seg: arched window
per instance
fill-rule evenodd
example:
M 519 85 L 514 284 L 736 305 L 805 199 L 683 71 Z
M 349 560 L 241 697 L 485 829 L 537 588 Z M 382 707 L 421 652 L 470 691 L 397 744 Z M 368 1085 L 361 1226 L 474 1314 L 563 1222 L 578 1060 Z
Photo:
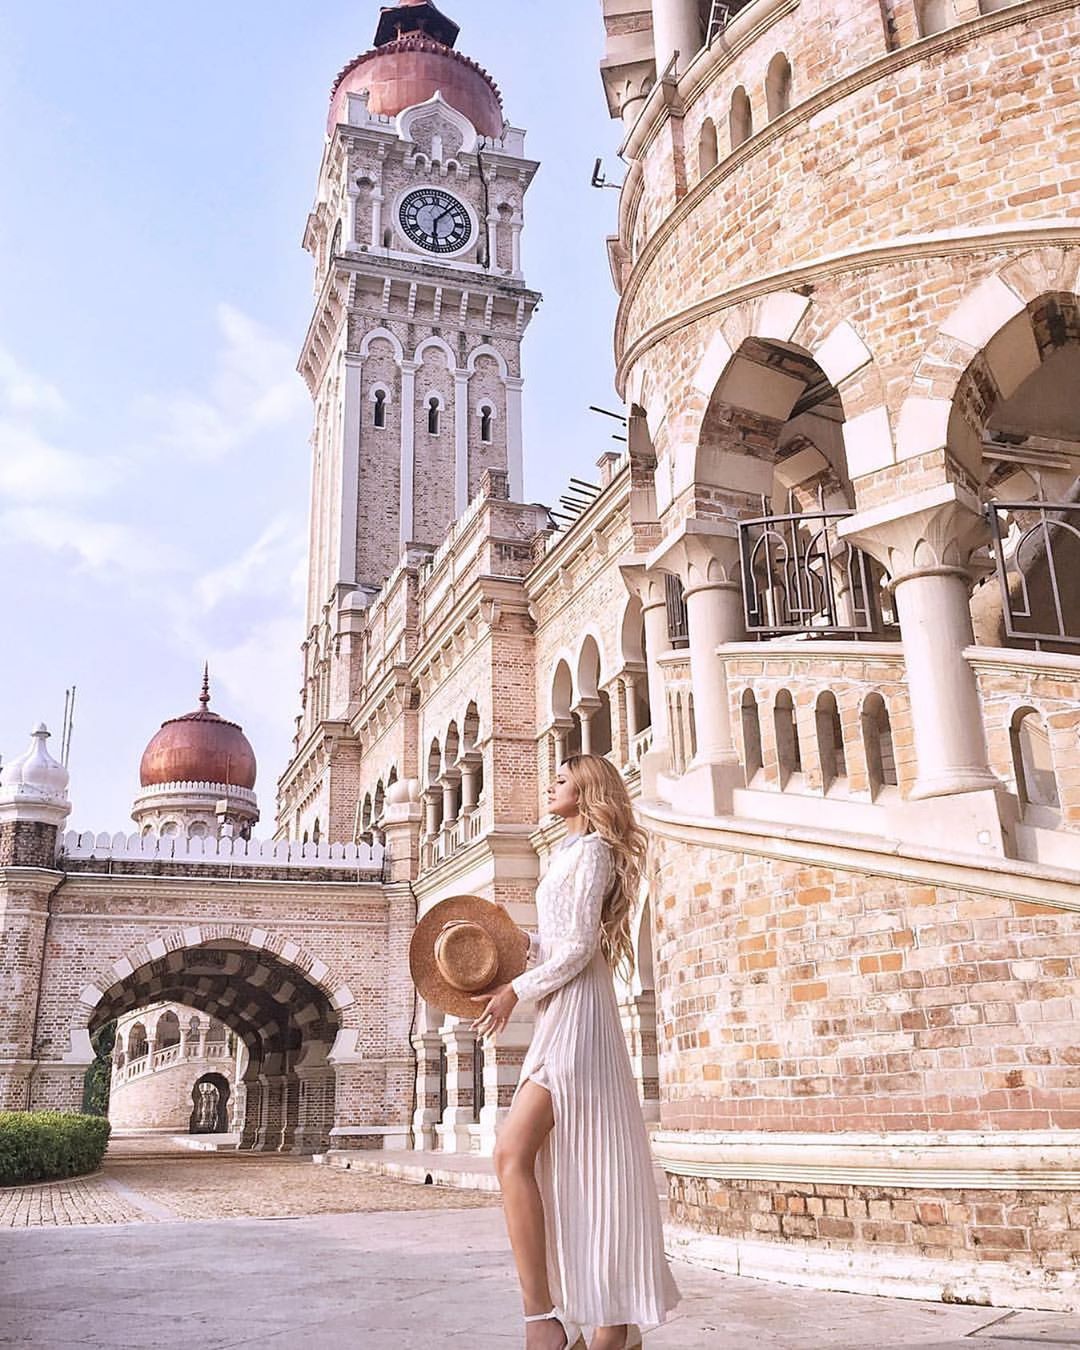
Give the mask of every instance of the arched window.
M 135 1060 L 139 1059 L 146 1055 L 148 1050 L 148 1040 L 145 1027 L 141 1022 L 137 1022 L 131 1028 L 128 1035 L 128 1060 Z
M 386 228 L 383 232 L 383 247 L 386 249 L 391 249 L 393 242 L 393 234 L 392 229 Z
M 438 396 L 431 396 L 428 402 L 427 429 L 429 434 L 434 435 L 438 435 L 440 430 L 440 406 Z
M 862 729 L 871 799 L 875 799 L 883 787 L 898 786 L 898 780 L 889 714 L 883 699 L 879 694 L 870 694 L 864 703 L 862 713 Z
M 777 53 L 772 59 L 769 65 L 766 78 L 766 97 L 768 116 L 770 122 L 785 113 L 791 107 L 792 73 L 790 63 L 784 53 Z
M 375 428 L 382 429 L 386 427 L 386 415 L 387 403 L 385 390 L 377 389 L 374 394 L 373 407 L 373 423 Z
M 778 692 L 774 705 L 774 729 L 777 749 L 779 786 L 783 789 L 794 774 L 802 774 L 801 752 L 792 694 L 784 688 Z
M 951 5 L 951 0 L 921 0 L 919 7 L 919 24 L 921 36 L 927 36 L 941 31 L 948 27 L 953 17 Z
M 744 771 L 748 785 L 763 767 L 762 740 L 758 705 L 753 690 L 745 689 L 741 701 L 741 721 L 744 755 Z
M 173 821 L 167 821 L 162 825 L 160 833 L 162 838 L 172 838 L 177 836 L 179 832 L 179 826 L 177 822 Z
M 839 780 L 847 778 L 847 770 L 841 721 L 835 696 L 831 691 L 824 691 L 818 698 L 815 713 L 818 748 L 822 775 L 822 790 L 826 791 Z
M 208 826 L 203 822 L 197 822 L 188 827 L 188 837 L 192 839 L 198 839 L 207 838 L 209 831 Z
M 159 1017 L 155 1030 L 155 1049 L 161 1049 L 180 1043 L 180 1027 L 179 1020 L 176 1014 L 170 1010 L 165 1012 Z
M 321 835 L 321 827 L 319 819 L 316 818 L 313 825 L 312 834 L 312 842 L 317 845 L 320 843 Z
M 490 444 L 492 440 L 493 410 L 490 405 L 481 405 L 480 412 L 480 438 L 482 443 L 486 444 Z
M 1030 708 L 1023 708 L 1013 715 L 1010 731 L 1010 738 L 1017 793 L 1023 807 L 1034 806 L 1056 810 L 1060 808 L 1060 800 L 1048 730 L 1038 712 Z
M 714 121 L 710 118 L 706 118 L 702 126 L 699 141 L 698 153 L 699 161 L 699 176 L 704 177 L 717 165 L 719 157 L 717 132 Z
M 752 111 L 749 97 L 744 87 L 740 86 L 735 89 L 732 96 L 729 119 L 729 128 L 732 151 L 744 143 L 753 134 Z

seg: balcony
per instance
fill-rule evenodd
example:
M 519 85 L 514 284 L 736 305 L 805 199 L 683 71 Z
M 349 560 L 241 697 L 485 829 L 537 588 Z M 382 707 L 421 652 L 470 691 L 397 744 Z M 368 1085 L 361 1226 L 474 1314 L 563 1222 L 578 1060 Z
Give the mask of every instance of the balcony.
M 1004 639 L 1010 645 L 1031 645 L 1036 650 L 1070 650 L 1080 647 L 1080 595 L 1074 582 L 1080 563 L 1080 503 L 1032 501 L 1022 502 L 994 502 L 987 505 L 985 514 L 991 531 L 991 544 L 1001 596 Z
M 883 608 L 882 570 L 868 555 L 837 536 L 837 525 L 852 513 L 821 511 L 768 515 L 739 523 L 746 628 L 750 635 L 763 638 L 800 634 L 837 638 L 879 638 L 896 625 L 892 612 Z

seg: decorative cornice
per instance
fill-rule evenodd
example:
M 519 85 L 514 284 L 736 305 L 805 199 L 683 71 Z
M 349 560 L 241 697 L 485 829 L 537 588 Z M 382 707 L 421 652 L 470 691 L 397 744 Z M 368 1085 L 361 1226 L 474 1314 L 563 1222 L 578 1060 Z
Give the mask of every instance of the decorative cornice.
M 638 811 L 653 834 L 681 843 L 850 872 L 861 872 L 923 886 L 937 886 L 1070 912 L 1080 912 L 1080 891 L 1075 872 L 1062 868 L 1002 858 L 988 860 L 938 849 L 923 848 L 896 840 L 833 830 L 803 828 L 773 822 L 740 820 L 732 817 L 718 817 L 706 824 L 700 817 L 686 816 L 655 800 L 642 800 Z
M 615 378 L 621 393 L 630 369 L 648 350 L 677 331 L 723 310 L 776 291 L 795 291 L 849 271 L 932 257 L 947 258 L 999 251 L 1003 249 L 1080 246 L 1080 220 L 1049 220 L 1020 225 L 1013 223 L 934 232 L 924 235 L 899 236 L 889 242 L 864 245 L 839 254 L 828 254 L 799 265 L 766 274 L 709 297 L 664 319 L 641 334 L 619 360 Z M 617 329 L 616 351 L 621 334 Z
M 959 46 L 983 34 L 1073 8 L 1076 0 L 1029 0 L 989 15 L 982 15 L 906 46 L 890 52 L 825 86 L 750 137 L 695 185 L 674 207 L 644 245 L 621 296 L 615 327 L 615 348 L 619 370 L 618 379 L 620 390 L 628 355 L 620 357 L 628 310 L 660 248 L 705 198 L 748 161 L 800 123 L 810 119 L 868 85 L 896 75 L 910 66 Z M 697 88 L 683 101 L 689 106 L 701 91 Z
M 764 1132 L 724 1133 L 659 1130 L 651 1135 L 655 1160 L 672 1176 L 917 1189 L 1030 1190 L 1080 1190 L 1080 1131 L 1010 1133 L 997 1131 L 797 1134 Z

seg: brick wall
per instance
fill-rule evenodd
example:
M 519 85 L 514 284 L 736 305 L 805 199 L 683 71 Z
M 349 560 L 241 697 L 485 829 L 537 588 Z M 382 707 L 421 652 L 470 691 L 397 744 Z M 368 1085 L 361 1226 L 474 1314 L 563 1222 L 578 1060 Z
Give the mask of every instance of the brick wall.
M 655 936 L 663 1125 L 674 1129 L 816 1131 L 1079 1129 L 1080 1098 L 1075 1031 L 1080 960 L 1080 924 L 1075 913 L 923 881 L 901 881 L 862 871 L 841 871 L 661 839 L 655 844 L 659 870 Z

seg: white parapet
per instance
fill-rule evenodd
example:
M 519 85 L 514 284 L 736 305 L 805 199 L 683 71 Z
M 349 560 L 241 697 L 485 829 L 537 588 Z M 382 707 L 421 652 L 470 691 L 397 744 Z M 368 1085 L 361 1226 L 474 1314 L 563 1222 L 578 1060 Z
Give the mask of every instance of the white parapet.
M 238 863 L 248 866 L 320 868 L 381 873 L 385 851 L 382 844 L 307 843 L 222 837 L 192 838 L 151 834 L 102 833 L 69 831 L 58 842 L 58 855 L 72 860 L 121 861 L 170 860 L 205 864 Z

